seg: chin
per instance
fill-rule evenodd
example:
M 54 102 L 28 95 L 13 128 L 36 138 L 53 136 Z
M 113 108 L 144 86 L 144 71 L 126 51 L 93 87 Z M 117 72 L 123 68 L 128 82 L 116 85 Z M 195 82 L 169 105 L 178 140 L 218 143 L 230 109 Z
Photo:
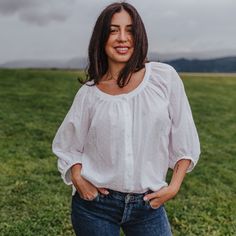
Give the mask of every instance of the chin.
M 129 60 L 130 59 L 124 60 L 115 60 L 114 59 L 110 60 L 110 61 L 117 64 L 126 64 Z
M 117 56 L 114 56 L 109 59 L 112 61 L 118 63 L 127 63 L 130 59 L 132 55 L 124 55 L 120 56 L 121 55 Z

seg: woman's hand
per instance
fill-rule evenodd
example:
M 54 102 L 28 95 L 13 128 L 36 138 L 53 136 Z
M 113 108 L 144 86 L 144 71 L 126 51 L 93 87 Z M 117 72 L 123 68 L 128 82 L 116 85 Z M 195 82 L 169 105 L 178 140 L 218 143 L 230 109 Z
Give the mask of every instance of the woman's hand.
M 72 182 L 79 194 L 81 198 L 85 199 L 86 200 L 93 200 L 98 195 L 98 191 L 99 192 L 106 195 L 110 193 L 104 188 L 97 188 L 91 183 L 80 175 L 82 166 L 81 164 L 76 164 L 71 167 L 71 178 Z
M 145 201 L 151 200 L 149 201 L 151 207 L 156 209 L 157 208 L 158 208 L 167 201 L 171 199 L 178 193 L 179 189 L 169 185 L 169 186 L 161 188 L 159 191 L 155 192 L 145 195 L 144 200 Z
M 178 192 L 179 190 L 187 170 L 189 168 L 191 161 L 190 159 L 180 159 L 175 165 L 173 172 L 173 174 L 169 186 L 161 188 L 159 191 L 149 194 L 148 193 L 145 197 L 144 195 L 144 201 L 152 200 L 150 202 L 151 207 L 156 208 L 160 207 L 163 204 L 167 201 L 174 197 Z

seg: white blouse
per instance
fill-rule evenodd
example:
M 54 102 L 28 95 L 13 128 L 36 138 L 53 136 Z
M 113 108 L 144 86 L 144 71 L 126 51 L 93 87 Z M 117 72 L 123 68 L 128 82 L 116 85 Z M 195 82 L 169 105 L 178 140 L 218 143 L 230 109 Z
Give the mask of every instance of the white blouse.
M 149 189 L 157 191 L 164 186 L 168 186 L 166 176 L 168 168 L 173 169 L 177 161 L 181 159 L 190 159 L 191 163 L 186 173 L 192 171 L 198 161 L 200 154 L 200 146 L 198 134 L 193 119 L 191 110 L 182 81 L 173 67 L 167 64 L 158 62 L 150 62 L 145 64 L 146 71 L 142 82 L 132 91 L 124 94 L 116 95 L 111 95 L 102 91 L 96 86 L 89 87 L 85 84 L 80 88 L 75 97 L 72 106 L 58 130 L 52 144 L 53 153 L 58 157 L 58 168 L 65 183 L 73 186 L 72 196 L 76 191 L 71 181 L 70 168 L 76 163 L 82 163 L 81 175 L 97 187 L 109 188 L 121 192 L 143 193 Z

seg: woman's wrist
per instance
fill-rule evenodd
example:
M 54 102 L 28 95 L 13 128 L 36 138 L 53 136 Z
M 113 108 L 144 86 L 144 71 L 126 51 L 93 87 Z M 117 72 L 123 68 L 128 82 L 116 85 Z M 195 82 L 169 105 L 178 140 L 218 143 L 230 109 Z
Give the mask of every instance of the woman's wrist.
M 76 163 L 74 164 L 70 167 L 71 171 L 72 172 L 76 171 L 77 173 L 78 169 L 80 171 L 82 167 L 82 164 L 80 163 Z
M 169 187 L 170 190 L 174 195 L 177 194 L 180 188 L 180 187 L 181 186 L 170 183 L 168 187 Z
M 176 164 L 174 168 L 171 180 L 169 186 L 172 191 L 177 193 L 179 190 L 186 174 L 187 169 L 189 166 L 191 162 L 191 160 L 187 159 L 180 159 Z
M 82 166 L 82 164 L 81 163 L 77 163 L 73 165 L 72 165 L 70 169 L 71 169 L 71 177 L 72 179 L 76 178 L 76 179 L 80 178 L 80 174 Z

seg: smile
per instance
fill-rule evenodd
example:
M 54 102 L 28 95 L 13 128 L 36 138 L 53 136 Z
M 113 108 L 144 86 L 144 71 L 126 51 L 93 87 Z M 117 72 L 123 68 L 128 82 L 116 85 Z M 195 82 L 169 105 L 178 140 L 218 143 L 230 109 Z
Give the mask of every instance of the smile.
M 128 52 L 129 48 L 127 47 L 115 47 L 116 52 L 120 54 L 126 54 Z

